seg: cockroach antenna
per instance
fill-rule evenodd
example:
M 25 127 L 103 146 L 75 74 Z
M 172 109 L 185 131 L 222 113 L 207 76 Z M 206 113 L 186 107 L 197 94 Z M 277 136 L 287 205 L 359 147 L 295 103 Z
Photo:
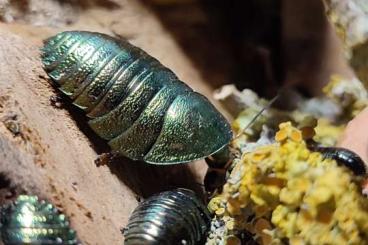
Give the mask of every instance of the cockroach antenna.
M 215 154 L 210 156 L 205 159 L 208 166 L 209 167 L 205 176 L 204 181 L 205 188 L 207 192 L 211 197 L 215 191 L 225 184 L 226 180 L 226 174 L 228 170 L 232 163 L 232 159 L 229 145 L 220 151 Z M 269 109 L 274 102 L 280 97 L 281 91 L 279 91 L 277 95 L 270 100 L 252 119 L 232 140 L 234 141 L 244 133 L 249 127 L 253 125 L 253 124 L 265 110 Z
M 276 96 L 275 96 L 259 111 L 245 127 L 232 139 L 234 140 L 240 137 L 248 128 L 252 126 L 257 119 L 262 115 L 264 111 L 268 110 L 273 104 L 280 96 L 281 92 L 278 92 Z

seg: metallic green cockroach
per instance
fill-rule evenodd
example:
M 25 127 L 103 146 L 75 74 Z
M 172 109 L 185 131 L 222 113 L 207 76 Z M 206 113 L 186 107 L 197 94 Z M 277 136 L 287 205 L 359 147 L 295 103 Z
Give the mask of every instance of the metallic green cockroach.
M 179 188 L 179 189 L 163 192 L 151 197 L 139 204 L 132 214 L 126 227 L 123 232 L 125 239 L 124 245 L 142 244 L 147 245 L 161 245 L 184 244 L 188 245 L 203 244 L 210 225 L 211 218 L 209 212 L 203 202 L 197 197 L 193 191 L 186 189 Z
M 42 62 L 46 71 L 60 91 L 70 97 L 75 105 L 86 111 L 89 118 L 89 125 L 97 134 L 108 142 L 113 151 L 134 160 L 142 160 L 148 163 L 157 164 L 174 164 L 188 162 L 206 157 L 215 153 L 227 146 L 232 137 L 230 125 L 226 120 L 204 96 L 195 92 L 189 87 L 178 79 L 174 73 L 143 51 L 125 41 L 116 39 L 104 34 L 81 31 L 69 31 L 58 34 L 46 40 L 42 51 Z
M 30 244 L 28 245 L 45 244 L 55 245 L 57 244 L 74 245 L 78 244 L 75 231 L 70 228 L 68 220 L 64 215 L 59 213 L 57 209 L 51 204 L 45 201 L 39 201 L 36 196 L 20 195 L 14 203 L 5 206 L 0 209 L 0 240 L 6 245 L 13 245 Z

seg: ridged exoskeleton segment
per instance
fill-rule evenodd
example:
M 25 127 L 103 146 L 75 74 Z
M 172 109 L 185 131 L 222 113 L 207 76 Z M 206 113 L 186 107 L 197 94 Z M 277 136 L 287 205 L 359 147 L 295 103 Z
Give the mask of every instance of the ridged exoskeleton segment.
M 75 231 L 70 228 L 67 218 L 62 214 L 51 204 L 45 201 L 39 201 L 36 196 L 21 195 L 14 203 L 3 207 L 0 210 L 0 229 L 1 233 L 0 240 L 6 245 L 16 245 L 27 244 L 31 245 L 40 244 L 44 244 L 57 245 L 55 244 L 71 245 L 78 244 Z
M 209 228 L 210 222 L 210 216 L 206 207 L 195 194 L 193 191 L 185 189 L 175 189 L 177 190 L 167 191 L 151 197 L 141 203 L 133 212 L 130 218 L 127 226 L 124 230 L 125 241 L 124 245 L 165 245 L 182 244 L 188 245 L 201 244 Z
M 145 52 L 123 40 L 119 40 L 103 34 L 80 31 L 71 31 L 61 33 L 46 40 L 42 52 L 42 59 L 44 68 L 61 92 L 69 96 L 75 105 L 85 110 L 90 118 L 89 125 L 99 136 L 109 141 L 112 150 L 134 160 L 142 160 L 149 163 L 158 164 L 173 164 L 187 162 L 206 157 L 218 151 L 227 145 L 232 137 L 231 128 L 226 120 L 205 97 L 194 91 L 178 79 L 174 73 Z

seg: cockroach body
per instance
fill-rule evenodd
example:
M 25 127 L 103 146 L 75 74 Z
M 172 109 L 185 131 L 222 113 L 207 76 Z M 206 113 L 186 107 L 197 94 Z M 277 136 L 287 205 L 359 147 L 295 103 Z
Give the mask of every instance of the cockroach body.
M 325 147 L 317 145 L 309 145 L 310 149 L 314 151 L 320 152 L 323 156 L 324 158 L 331 159 L 335 160 L 339 165 L 342 165 L 346 167 L 352 171 L 355 175 L 361 175 L 363 176 L 367 174 L 367 172 L 366 167 L 364 162 L 357 154 L 350 150 L 344 148 L 338 147 Z
M 179 189 L 163 192 L 149 198 L 139 204 L 132 214 L 127 225 L 124 229 L 125 245 L 137 244 L 154 245 L 162 245 L 181 244 L 186 245 L 203 244 L 203 239 L 205 239 L 211 220 L 209 212 L 206 207 L 193 191 L 181 188 Z
M 36 196 L 20 195 L 14 203 L 5 206 L 0 209 L 0 240 L 6 245 L 13 245 L 30 244 L 28 245 L 44 244 L 57 245 L 55 244 L 72 245 L 79 244 L 77 240 L 75 231 L 70 228 L 68 220 L 64 215 L 59 213 L 57 209 L 51 204 L 45 201 L 39 201 Z
M 70 31 L 60 33 L 46 40 L 42 52 L 42 60 L 45 70 L 59 90 L 73 100 L 73 104 L 87 112 L 90 127 L 102 138 L 107 140 L 113 151 L 134 160 L 141 160 L 153 164 L 172 164 L 183 163 L 204 158 L 218 151 L 227 145 L 232 137 L 230 125 L 226 120 L 204 96 L 195 92 L 189 87 L 178 79 L 174 73 L 145 52 L 123 40 L 119 40 L 104 34 L 82 31 Z

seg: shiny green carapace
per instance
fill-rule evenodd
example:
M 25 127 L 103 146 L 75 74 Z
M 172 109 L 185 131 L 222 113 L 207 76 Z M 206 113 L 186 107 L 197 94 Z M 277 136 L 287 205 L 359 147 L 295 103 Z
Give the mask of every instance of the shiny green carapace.
M 204 96 L 195 92 L 189 87 L 178 79 L 174 73 L 148 54 L 125 41 L 116 39 L 103 34 L 80 31 L 71 31 L 58 34 L 46 40 L 42 52 L 42 60 L 44 68 L 59 90 L 70 97 L 75 105 L 85 110 L 90 118 L 89 125 L 99 136 L 107 140 L 113 151 L 134 160 L 142 160 L 148 163 L 157 164 L 174 164 L 188 162 L 206 157 L 218 151 L 227 145 L 232 137 L 230 125 L 226 120 Z
M 6 245 L 13 245 L 30 244 L 28 245 L 45 244 L 55 245 L 57 244 L 74 245 L 78 244 L 75 231 L 69 227 L 69 223 L 65 216 L 59 213 L 53 205 L 45 201 L 39 201 L 36 196 L 21 195 L 14 203 L 3 207 L 0 210 L 0 240 Z

